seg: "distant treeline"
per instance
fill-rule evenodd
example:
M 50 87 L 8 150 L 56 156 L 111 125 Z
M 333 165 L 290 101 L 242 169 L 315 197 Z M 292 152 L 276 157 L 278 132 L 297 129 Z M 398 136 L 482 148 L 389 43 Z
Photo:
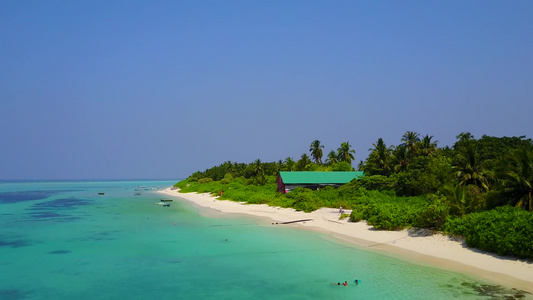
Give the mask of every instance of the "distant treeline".
M 226 177 L 234 178 L 241 177 L 249 179 L 256 184 L 265 184 L 265 176 L 273 176 L 277 175 L 279 171 L 353 171 L 354 169 L 351 164 L 354 159 L 355 150 L 351 149 L 349 142 L 343 142 L 337 150 L 329 153 L 325 163 L 322 163 L 323 147 L 317 139 L 311 145 L 309 152 L 311 152 L 311 157 L 305 153 L 296 161 L 290 157 L 274 162 L 263 162 L 259 159 L 249 164 L 232 162 L 228 161 L 218 166 L 213 167 L 202 172 L 199 171 L 192 174 L 188 179 L 189 181 L 208 180 L 219 181 Z
M 191 191 L 218 193 L 222 190 L 225 199 L 295 208 L 304 211 L 312 211 L 322 207 L 343 207 L 354 210 L 350 216 L 351 221 L 365 220 L 378 229 L 394 230 L 409 227 L 430 228 L 465 237 L 468 245 L 500 254 L 533 258 L 533 141 L 524 137 L 490 137 L 485 135 L 476 140 L 470 133 L 461 133 L 452 147 L 439 148 L 432 136 L 421 137 L 417 132 L 408 131 L 402 136 L 400 145 L 387 146 L 381 137 L 374 143 L 367 160 L 359 162 L 358 169 L 365 172 L 365 177 L 336 189 L 327 187 L 316 192 L 300 187 L 285 195 L 276 192 L 276 176 L 279 171 L 353 171 L 351 164 L 356 153 L 346 141 L 335 151 L 331 151 L 323 163 L 323 147 L 318 140 L 312 142 L 309 151 L 310 155 L 304 154 L 296 161 L 289 157 L 284 160 L 265 163 L 257 160 L 249 164 L 227 162 L 202 172 L 195 172 L 188 179 L 177 184 L 184 192 Z

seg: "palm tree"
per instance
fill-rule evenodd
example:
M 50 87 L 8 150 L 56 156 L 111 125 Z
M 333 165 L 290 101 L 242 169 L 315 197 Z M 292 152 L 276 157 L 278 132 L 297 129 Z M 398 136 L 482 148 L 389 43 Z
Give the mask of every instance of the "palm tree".
M 278 160 L 276 164 L 277 168 L 277 170 L 278 172 L 283 170 L 285 166 L 284 162 L 282 161 L 284 160 L 279 159 L 281 160 Z
M 301 157 L 297 162 L 296 164 L 299 171 L 303 171 L 308 164 L 312 163 L 312 162 L 308 155 L 304 153 Z
M 414 131 L 407 131 L 402 137 L 401 141 L 405 143 L 403 144 L 406 145 L 408 150 L 408 153 L 411 157 L 417 154 L 416 144 L 420 141 L 419 134 Z
M 259 158 L 252 163 L 253 165 L 253 173 L 256 183 L 260 184 L 264 184 L 265 180 L 265 176 L 264 171 L 263 164 Z
M 243 176 L 243 174 L 246 168 L 246 164 L 244 163 L 240 163 L 234 162 L 232 168 L 234 172 L 234 175 L 232 176 L 236 177 Z
M 338 150 L 338 157 L 339 161 L 343 161 L 348 163 L 349 164 L 355 159 L 353 154 L 355 154 L 355 150 L 351 149 L 350 150 L 351 146 L 349 143 L 350 142 L 343 142 Z
M 317 164 L 322 164 L 322 161 L 321 161 L 323 154 L 322 148 L 324 148 L 324 146 L 320 144 L 320 140 L 316 140 L 311 143 L 310 148 L 311 155 Z
M 222 174 L 222 178 L 224 178 L 226 174 L 229 174 L 233 176 L 234 171 L 233 164 L 231 161 L 227 161 L 220 165 L 220 170 Z
M 469 132 L 463 132 L 458 135 L 455 137 L 459 140 L 457 141 L 467 142 L 473 140 L 474 140 L 474 136 Z
M 328 153 L 328 157 L 326 161 L 326 162 L 331 165 L 336 164 L 338 161 L 338 157 L 337 153 L 333 150 L 332 150 Z
M 510 204 L 520 207 L 533 212 L 533 151 L 529 150 L 524 147 L 521 147 L 516 149 L 510 150 L 509 154 L 501 162 L 501 166 L 497 171 L 497 176 L 502 180 L 503 192 Z
M 394 147 L 387 147 L 384 142 L 382 138 L 379 138 L 377 142 L 373 143 L 373 147 L 368 150 L 372 151 L 369 156 L 367 165 L 366 170 L 367 168 L 370 174 L 389 175 L 392 170 L 391 164 L 392 160 L 392 151 Z
M 464 187 L 457 185 L 453 185 L 449 183 L 442 187 L 442 191 L 449 203 L 452 208 L 454 214 L 458 216 L 463 216 L 465 213 L 467 205 L 467 199 Z
M 457 140 L 454 145 L 453 148 L 453 149 L 457 151 L 465 147 L 469 144 L 473 142 L 476 142 L 473 135 L 469 132 L 463 132 L 456 136 Z
M 394 169 L 397 173 L 398 172 L 406 171 L 410 160 L 408 152 L 408 149 L 406 145 L 400 145 L 394 149 L 393 154 L 393 159 Z
M 432 141 L 433 136 L 426 135 L 418 144 L 418 150 L 420 154 L 425 156 L 429 156 L 433 154 L 437 148 L 437 145 L 438 141 Z
M 477 211 L 478 211 L 484 207 L 484 202 L 481 200 L 483 199 L 480 195 L 480 189 L 475 186 L 466 187 L 455 184 L 449 183 L 443 186 L 441 190 L 446 197 L 451 207 L 452 213 L 455 215 L 460 216 Z
M 287 167 L 288 171 L 293 171 L 296 163 L 295 162 L 291 157 L 287 157 L 285 160 L 285 163 Z
M 464 147 L 460 148 L 456 158 L 457 158 L 455 169 L 456 169 L 456 173 L 459 178 L 459 185 L 462 186 L 470 184 L 473 184 L 479 187 L 484 191 L 489 191 L 489 182 L 490 172 L 484 168 L 483 164 L 484 163 L 480 161 L 479 156 L 477 151 L 477 147 L 475 143 L 467 143 Z

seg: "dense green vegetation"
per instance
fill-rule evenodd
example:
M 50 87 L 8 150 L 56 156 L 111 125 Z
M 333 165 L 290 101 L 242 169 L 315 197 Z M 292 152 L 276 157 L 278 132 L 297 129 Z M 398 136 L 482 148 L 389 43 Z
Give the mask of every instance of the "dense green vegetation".
M 429 228 L 464 237 L 467 245 L 503 255 L 533 258 L 533 141 L 524 137 L 491 137 L 485 135 L 476 140 L 470 133 L 461 133 L 452 147 L 439 148 L 432 136 L 427 135 L 421 138 L 417 132 L 408 131 L 402 136 L 400 145 L 387 146 L 381 138 L 374 143 L 367 160 L 359 162 L 358 169 L 365 172 L 365 177 L 338 188 L 327 187 L 316 191 L 303 188 L 296 188 L 288 194 L 277 193 L 276 177 L 279 171 L 351 171 L 355 153 L 349 142 L 345 142 L 335 151 L 330 151 L 323 164 L 323 145 L 317 140 L 312 142 L 309 150 L 310 156 L 305 153 L 296 161 L 290 157 L 276 162 L 261 162 L 259 159 L 249 164 L 227 162 L 202 172 L 195 172 L 186 180 L 175 184 L 184 192 L 206 192 L 217 194 L 223 191 L 222 198 L 242 202 L 293 208 L 308 212 L 324 207 L 342 207 L 353 210 L 349 219 L 354 222 L 365 220 L 377 229 L 392 230 L 413 227 Z
M 532 237 L 533 229 L 533 214 L 516 207 L 507 206 L 503 206 L 492 210 L 469 214 L 461 218 L 450 219 L 444 226 L 445 231 L 466 237 L 466 244 L 469 246 L 479 248 L 483 250 L 494 252 L 500 255 L 511 255 L 524 258 L 533 257 L 533 241 Z

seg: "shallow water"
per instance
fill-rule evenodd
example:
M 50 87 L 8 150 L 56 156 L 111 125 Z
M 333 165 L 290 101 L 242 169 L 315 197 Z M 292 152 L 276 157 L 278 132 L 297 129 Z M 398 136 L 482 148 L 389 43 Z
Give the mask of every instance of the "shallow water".
M 410 263 L 396 258 L 333 241 L 326 234 L 272 225 L 256 219 L 226 215 L 218 217 L 205 217 L 187 202 L 174 200 L 169 208 L 156 204 L 166 196 L 156 193 L 156 189 L 171 186 L 173 181 L 103 181 L 98 182 L 58 182 L 0 183 L 0 299 L 198 299 L 348 299 L 358 298 L 381 299 L 505 299 L 506 295 L 521 296 L 516 291 L 491 285 L 458 273 Z M 345 280 L 350 283 L 347 287 L 330 285 Z M 147 186 L 140 191 L 141 195 L 134 195 L 139 186 Z M 362 281 L 359 285 L 352 284 L 354 279 Z

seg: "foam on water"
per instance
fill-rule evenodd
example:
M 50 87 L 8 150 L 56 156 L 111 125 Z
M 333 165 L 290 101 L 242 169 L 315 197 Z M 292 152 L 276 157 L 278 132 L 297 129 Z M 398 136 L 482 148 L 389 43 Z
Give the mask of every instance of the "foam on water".
M 164 188 L 175 182 L 121 182 L 1 183 L 0 189 L 0 299 L 199 299 L 335 299 L 358 298 L 383 299 L 492 299 L 503 298 L 512 290 L 495 287 L 461 274 L 406 262 L 399 259 L 332 241 L 325 234 L 277 226 L 251 218 L 228 216 L 209 218 L 200 215 L 198 209 L 185 202 L 173 201 L 169 208 L 156 204 L 162 196 L 151 190 L 141 191 L 142 195 L 133 195 L 138 186 Z M 330 285 L 345 280 L 350 283 L 347 287 Z M 359 279 L 362 283 L 354 286 L 353 279 Z

